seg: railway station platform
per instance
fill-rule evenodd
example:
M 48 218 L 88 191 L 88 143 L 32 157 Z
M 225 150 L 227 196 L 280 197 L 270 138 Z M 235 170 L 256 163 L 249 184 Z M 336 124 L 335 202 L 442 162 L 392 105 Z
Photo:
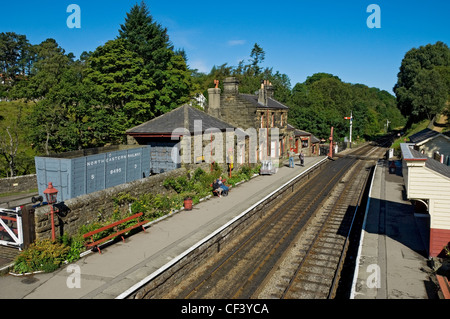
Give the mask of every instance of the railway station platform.
M 0 276 L 0 299 L 112 299 L 118 297 L 131 287 L 156 271 L 200 241 L 227 223 L 253 205 L 301 173 L 322 161 L 328 161 L 324 155 L 320 157 L 305 157 L 305 167 L 300 166 L 297 157 L 294 168 L 289 168 L 287 164 L 279 168 L 277 173 L 272 175 L 260 175 L 231 189 L 227 197 L 214 197 L 196 204 L 191 211 L 183 210 L 148 227 L 145 232 L 141 232 L 127 238 L 125 242 L 118 242 L 102 249 L 102 254 L 90 253 L 83 257 L 75 263 L 66 266 L 52 273 L 43 273 L 26 276 Z
M 439 299 L 431 269 L 428 263 L 429 219 L 427 215 L 415 214 L 414 207 L 405 197 L 404 183 L 400 168 L 394 173 L 389 171 L 388 162 L 380 159 L 374 171 L 359 248 L 350 299 Z

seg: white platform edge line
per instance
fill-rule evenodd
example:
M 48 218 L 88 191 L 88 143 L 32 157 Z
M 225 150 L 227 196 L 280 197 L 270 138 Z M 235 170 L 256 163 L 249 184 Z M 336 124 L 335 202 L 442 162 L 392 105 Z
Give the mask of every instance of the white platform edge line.
M 378 165 L 376 165 L 374 170 L 369 191 L 368 200 L 366 204 L 366 207 L 364 219 L 362 227 L 360 239 L 359 243 L 358 252 L 356 259 L 355 270 L 352 285 L 350 299 L 354 299 L 355 295 L 355 292 L 356 284 L 359 272 L 359 265 L 361 252 L 362 248 L 362 244 L 364 237 L 364 231 L 366 227 L 367 218 L 368 212 L 370 205 L 370 199 L 371 201 L 373 183 L 375 178 L 376 172 Z

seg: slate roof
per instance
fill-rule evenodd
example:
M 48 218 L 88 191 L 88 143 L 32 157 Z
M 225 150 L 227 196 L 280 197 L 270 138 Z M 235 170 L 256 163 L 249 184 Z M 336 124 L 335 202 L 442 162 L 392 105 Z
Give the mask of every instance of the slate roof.
M 440 162 L 430 158 L 430 159 L 425 162 L 425 166 L 430 169 L 436 172 L 449 178 L 450 178 L 450 167 L 441 163 Z
M 297 136 L 311 136 L 311 143 L 319 143 L 320 141 L 319 139 L 309 132 L 297 129 L 293 126 L 289 124 L 287 126 L 288 130 L 294 130 L 294 135 Z
M 440 134 L 439 132 L 427 128 L 423 130 L 410 136 L 409 139 L 411 143 L 419 143 L 425 140 Z
M 235 127 L 204 112 L 185 104 L 167 113 L 126 131 L 126 133 L 131 135 L 136 134 L 171 134 L 175 129 L 184 128 L 184 108 L 188 108 L 189 131 L 192 135 L 194 132 L 194 120 L 202 120 L 202 133 L 207 129 L 214 128 L 224 131 L 228 128 L 235 129 Z
M 289 109 L 288 107 L 281 103 L 271 98 L 268 98 L 268 104 L 267 106 L 258 102 L 258 97 L 257 95 L 247 94 L 239 94 L 239 96 L 252 103 L 258 107 L 259 108 L 278 109 Z
M 401 143 L 401 148 L 404 160 L 407 161 L 425 161 L 425 167 L 426 167 L 444 176 L 450 178 L 450 166 L 445 165 L 433 159 L 426 156 L 418 151 L 413 149 L 413 144 L 405 143 Z

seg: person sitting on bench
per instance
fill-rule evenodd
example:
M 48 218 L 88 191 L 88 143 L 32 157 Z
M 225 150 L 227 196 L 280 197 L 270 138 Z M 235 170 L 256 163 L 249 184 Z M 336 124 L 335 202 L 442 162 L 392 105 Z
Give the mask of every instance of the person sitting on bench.
M 218 182 L 218 180 L 215 180 L 212 186 L 213 188 L 213 192 L 215 192 L 219 198 L 220 197 L 221 197 L 223 190 L 221 186 Z
M 228 195 L 229 187 L 224 184 L 222 178 L 222 176 L 220 176 L 218 180 L 217 181 L 217 182 L 222 190 L 223 195 L 226 196 Z

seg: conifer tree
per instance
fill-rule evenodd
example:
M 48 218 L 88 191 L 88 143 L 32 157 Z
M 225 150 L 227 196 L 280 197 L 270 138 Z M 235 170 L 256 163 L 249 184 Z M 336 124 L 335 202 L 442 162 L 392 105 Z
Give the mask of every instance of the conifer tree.
M 157 116 L 165 113 L 188 101 L 191 84 L 190 73 L 187 68 L 186 63 L 181 54 L 175 54 L 173 46 L 170 41 L 167 33 L 167 29 L 155 22 L 150 14 L 145 2 L 141 2 L 141 4 L 133 6 L 131 10 L 127 15 L 124 24 L 120 26 L 119 34 L 119 38 L 126 40 L 128 49 L 136 54 L 143 59 L 144 67 L 155 86 L 154 99 L 149 102 L 153 109 L 152 116 Z M 147 120 L 151 120 L 150 116 Z

